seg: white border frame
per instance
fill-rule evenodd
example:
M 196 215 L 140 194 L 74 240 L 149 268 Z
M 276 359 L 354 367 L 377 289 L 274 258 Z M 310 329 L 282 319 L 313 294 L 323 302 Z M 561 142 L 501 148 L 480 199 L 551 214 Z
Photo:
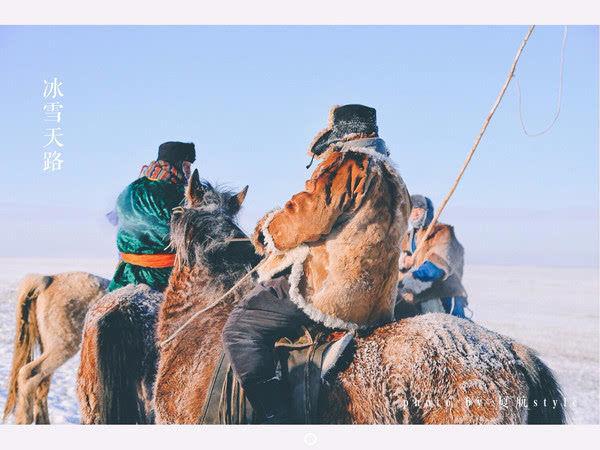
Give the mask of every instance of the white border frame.
M 493 2 L 482 0 L 426 0 L 406 2 L 383 0 L 307 0 L 292 2 L 281 0 L 224 0 L 207 3 L 179 0 L 102 0 L 97 2 L 68 0 L 15 0 L 2 2 L 0 25 L 59 25 L 74 24 L 91 25 L 110 24 L 153 25 L 158 24 L 245 25 L 397 25 L 420 24 L 443 25 L 474 25 L 581 24 L 592 25 L 600 23 L 600 11 L 591 0 L 548 0 L 542 1 L 506 0 Z M 586 449 L 597 445 L 600 426 L 437 426 L 285 426 L 269 427 L 247 426 L 230 427 L 210 426 L 59 426 L 45 427 L 0 425 L 0 435 L 4 448 L 33 448 L 52 447 L 85 449 L 128 448 L 193 449 L 246 447 L 263 449 L 276 448 L 310 448 L 319 449 L 374 448 L 390 445 L 401 450 L 414 446 L 429 448 L 436 446 L 441 450 L 457 447 L 462 449 L 483 448 L 510 450 L 531 447 Z
M 251 24 L 256 25 L 279 24 L 293 25 L 384 24 L 394 25 L 413 24 L 470 24 L 600 24 L 600 8 L 593 8 L 594 0 L 510 0 L 499 1 L 481 0 L 423 0 L 419 1 L 379 0 L 304 0 L 300 1 L 270 0 L 216 0 L 209 2 L 186 0 L 105 0 L 100 1 L 78 0 L 5 0 L 1 6 L 0 24 L 211 24 L 215 25 L 232 24 Z

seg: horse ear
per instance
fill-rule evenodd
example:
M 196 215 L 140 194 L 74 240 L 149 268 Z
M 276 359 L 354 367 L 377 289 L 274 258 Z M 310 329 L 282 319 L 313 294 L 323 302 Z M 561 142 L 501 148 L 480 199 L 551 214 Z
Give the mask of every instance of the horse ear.
M 229 200 L 230 204 L 231 207 L 237 211 L 241 206 L 243 202 L 245 199 L 249 186 L 247 184 L 240 192 L 235 195 Z
M 198 169 L 195 169 L 188 183 L 186 191 L 186 198 L 189 205 L 195 205 L 199 203 L 202 199 L 204 195 L 204 189 L 200 181 Z

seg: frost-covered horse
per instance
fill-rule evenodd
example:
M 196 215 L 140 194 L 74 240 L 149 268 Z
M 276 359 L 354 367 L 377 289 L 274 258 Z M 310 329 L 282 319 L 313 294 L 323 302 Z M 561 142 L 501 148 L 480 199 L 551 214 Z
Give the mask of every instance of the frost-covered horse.
M 321 389 L 318 414 L 320 423 L 390 424 L 479 424 L 564 423 L 565 417 L 563 397 L 557 382 L 549 369 L 531 349 L 469 321 L 444 314 L 427 314 L 388 324 L 355 339 L 353 352 L 349 352 L 346 361 Z M 197 423 L 200 419 L 223 348 L 221 340 L 222 329 L 233 307 L 253 286 L 251 279 L 243 283 L 232 293 L 213 307 L 212 302 L 221 297 L 257 263 L 251 243 L 231 240 L 243 235 L 235 223 L 238 208 L 229 193 L 222 193 L 199 181 L 195 172 L 187 189 L 186 208 L 173 216 L 170 236 L 180 264 L 174 268 L 159 314 L 157 338 L 161 342 L 172 337 L 175 331 L 195 313 L 206 310 L 160 349 L 154 396 L 156 423 Z
M 24 278 L 19 286 L 16 313 L 17 317 L 12 366 L 9 383 L 8 395 L 4 411 L 4 421 L 14 410 L 16 423 L 21 424 L 37 423 L 42 424 L 49 424 L 47 400 L 52 373 L 78 352 L 80 345 L 84 318 L 90 305 L 104 295 L 109 281 L 103 278 L 83 272 L 69 272 L 50 276 L 31 274 Z M 41 354 L 35 357 L 36 346 Z
M 159 306 L 163 298 L 161 293 L 144 284 L 127 286 L 108 293 L 90 308 L 85 319 L 80 363 L 77 379 L 77 390 L 82 424 L 147 424 L 153 422 L 152 399 L 152 391 L 156 370 L 155 324 Z
M 90 308 L 85 321 L 80 366 L 78 372 L 77 388 L 82 424 L 147 424 L 154 422 L 152 394 L 156 370 L 157 350 L 155 338 L 155 324 L 163 295 L 145 285 L 129 285 L 108 294 Z M 229 192 L 219 192 L 211 188 L 206 197 L 212 208 L 225 208 L 230 214 L 238 211 L 246 193 L 246 189 L 236 195 Z M 237 257 L 246 264 L 249 255 L 242 251 Z M 199 178 L 196 170 L 192 178 L 198 183 Z M 224 273 L 229 269 L 223 265 L 219 270 Z M 252 248 L 251 252 L 257 263 L 258 259 Z M 219 227 L 218 220 L 211 225 Z M 183 282 L 180 276 L 176 282 Z M 236 228 L 239 235 L 244 234 Z

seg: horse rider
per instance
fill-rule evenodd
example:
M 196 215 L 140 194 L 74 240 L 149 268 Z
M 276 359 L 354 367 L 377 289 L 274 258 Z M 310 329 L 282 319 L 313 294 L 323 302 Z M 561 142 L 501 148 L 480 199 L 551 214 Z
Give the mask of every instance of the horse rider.
M 379 137 L 375 109 L 360 104 L 332 107 L 328 128 L 318 133 L 309 148 L 309 155 L 321 161 L 305 185 L 305 190 L 296 194 L 280 209 L 270 212 L 258 222 L 252 240 L 257 252 L 265 257 L 258 271 L 258 284 L 233 310 L 223 330 L 223 343 L 231 364 L 252 406 L 264 415 L 266 423 L 285 423 L 289 418 L 286 390 L 277 377 L 273 346 L 278 339 L 295 335 L 302 326 L 319 326 L 327 329 L 354 330 L 375 327 L 393 320 L 399 266 L 400 244 L 410 211 L 410 198 L 403 181 L 391 163 L 385 142 Z
M 467 294 L 462 284 L 464 260 L 464 249 L 457 239 L 453 227 L 446 224 L 436 223 L 431 233 L 425 241 L 421 241 L 434 216 L 434 208 L 431 200 L 421 195 L 412 195 L 411 200 L 412 208 L 409 220 L 408 230 L 401 243 L 400 270 L 400 281 L 396 319 L 400 318 L 399 311 L 411 307 L 415 308 L 417 313 L 436 312 L 443 312 L 464 318 L 467 305 Z
M 193 143 L 173 142 L 165 142 L 159 146 L 157 160 L 142 167 L 139 178 L 127 186 L 118 197 L 115 211 L 118 225 L 117 246 L 120 253 L 120 261 L 108 289 L 111 291 L 129 284 L 144 283 L 157 290 L 162 291 L 166 288 L 174 263 L 175 253 L 168 251 L 171 214 L 173 208 L 180 206 L 184 197 L 184 189 L 191 170 L 191 165 L 195 160 L 195 147 Z

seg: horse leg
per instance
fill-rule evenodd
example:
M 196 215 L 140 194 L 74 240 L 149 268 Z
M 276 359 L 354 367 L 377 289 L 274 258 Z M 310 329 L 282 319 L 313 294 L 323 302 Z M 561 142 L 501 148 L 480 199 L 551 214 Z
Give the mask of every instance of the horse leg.
M 50 424 L 49 414 L 48 409 L 48 397 L 51 379 L 51 376 L 44 378 L 38 387 L 36 393 L 36 399 L 34 407 L 34 416 L 36 424 Z
M 66 354 L 63 348 L 56 348 L 49 351 L 45 351 L 42 355 L 23 367 L 19 372 L 18 379 L 18 384 L 19 388 L 18 393 L 17 405 L 15 413 L 15 420 L 17 424 L 29 424 L 33 422 L 34 418 L 34 397 L 41 383 L 47 378 L 71 356 L 71 354 Z
M 39 372 L 39 367 L 46 355 L 42 355 L 24 366 L 19 370 L 17 378 L 18 391 L 17 392 L 17 399 L 15 411 L 15 422 L 18 424 L 29 424 L 33 422 L 33 404 L 32 393 L 37 387 L 40 382 L 34 379 Z

